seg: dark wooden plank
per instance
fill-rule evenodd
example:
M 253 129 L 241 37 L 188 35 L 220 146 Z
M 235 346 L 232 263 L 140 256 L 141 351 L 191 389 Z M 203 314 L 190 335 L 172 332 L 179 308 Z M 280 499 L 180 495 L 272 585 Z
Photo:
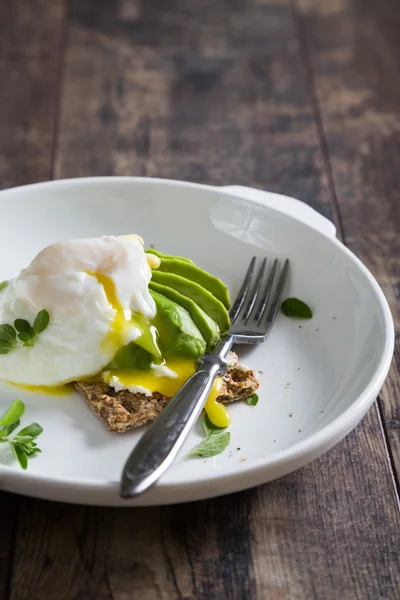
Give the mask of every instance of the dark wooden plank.
M 396 343 L 395 356 L 390 374 L 381 393 L 379 403 L 382 412 L 398 481 L 400 474 L 400 219 L 400 205 L 399 201 L 400 173 L 398 166 L 400 151 L 399 135 L 400 129 L 400 39 L 398 32 L 400 25 L 400 3 L 396 0 L 375 3 L 371 0 L 339 0 L 330 5 L 322 1 L 298 0 L 300 24 L 314 77 L 315 90 L 328 150 L 335 192 L 342 216 L 343 230 L 346 243 L 363 261 L 378 279 L 390 304 L 396 327 Z
M 307 77 L 290 2 L 269 0 L 202 2 L 107 1 L 71 0 L 58 149 L 55 171 L 57 176 L 128 174 L 174 177 L 218 184 L 242 183 L 296 195 L 331 216 L 331 193 L 310 97 Z M 72 507 L 26 499 L 22 501 L 15 556 L 11 600 L 102 600 L 205 599 L 337 600 L 394 598 L 399 585 L 399 514 L 377 413 L 373 408 L 358 428 L 330 453 L 304 469 L 269 485 L 228 497 L 183 506 L 133 510 Z
M 12 600 L 79 600 L 160 599 L 166 600 L 197 599 L 301 599 L 394 599 L 399 584 L 398 517 L 384 454 L 377 451 L 375 419 L 371 415 L 338 447 L 301 471 L 257 489 L 223 498 L 175 507 L 144 509 L 98 509 L 68 506 L 28 500 L 23 502 L 16 556 Z
M 52 147 L 59 74 L 59 57 L 61 41 L 61 26 L 63 14 L 63 0 L 58 0 L 49 4 L 44 0 L 20 0 L 13 2 L 5 2 L 0 11 L 0 141 L 0 187 L 4 188 L 48 179 L 50 172 Z
M 62 1 L 56 0 L 49 4 L 44 0 L 21 0 L 1 3 L 0 14 L 0 186 L 2 188 L 48 179 L 50 173 L 56 97 L 58 77 L 60 39 L 63 8 Z M 0 493 L 0 600 L 8 598 L 8 585 L 13 553 L 13 542 L 18 511 L 19 499 L 9 494 Z

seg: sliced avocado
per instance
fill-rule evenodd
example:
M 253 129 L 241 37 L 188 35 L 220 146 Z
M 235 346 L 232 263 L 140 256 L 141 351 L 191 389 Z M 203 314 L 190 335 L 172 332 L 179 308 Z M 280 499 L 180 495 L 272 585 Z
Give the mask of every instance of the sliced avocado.
M 200 285 L 210 292 L 214 296 L 229 310 L 230 302 L 228 290 L 222 281 L 195 265 L 181 260 L 174 257 L 169 258 L 165 257 L 161 257 L 161 262 L 158 271 L 176 274 L 192 281 Z
M 150 282 L 149 287 L 150 291 L 154 291 L 165 296 L 178 304 L 188 311 L 194 322 L 200 331 L 206 342 L 207 346 L 207 351 L 211 351 L 220 339 L 220 332 L 217 323 L 212 319 L 192 300 L 170 287 L 160 284 L 154 282 Z
M 160 252 L 154 249 L 150 248 L 151 249 L 146 249 L 145 252 L 148 253 L 153 254 L 161 259 L 176 259 L 186 263 L 193 264 L 194 264 L 193 261 L 187 258 L 178 256 L 168 255 L 163 254 Z
M 224 305 L 207 290 L 200 285 L 179 275 L 152 270 L 152 281 L 172 288 L 193 300 L 205 313 L 217 323 L 221 331 L 224 332 L 228 330 L 230 322 L 228 313 Z
M 196 358 L 204 354 L 206 350 L 206 343 L 200 331 L 194 322 L 187 310 L 175 302 L 160 293 L 150 290 L 156 304 L 157 312 L 154 323 L 159 333 L 159 343 L 163 356 L 167 358 L 169 356 L 179 357 Z

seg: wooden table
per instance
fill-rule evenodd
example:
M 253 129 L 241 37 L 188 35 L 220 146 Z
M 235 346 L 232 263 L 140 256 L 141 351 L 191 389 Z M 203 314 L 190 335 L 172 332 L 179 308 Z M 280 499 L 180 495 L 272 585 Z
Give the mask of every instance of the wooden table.
M 244 184 L 296 196 L 334 220 L 341 238 L 368 266 L 382 285 L 399 328 L 400 298 L 400 6 L 399 0 L 40 0 L 3 0 L 0 11 L 0 168 L 2 188 L 53 178 L 93 175 L 143 175 L 184 179 L 215 184 Z M 335 449 L 305 468 L 268 485 L 226 497 L 181 506 L 145 509 L 101 509 L 56 504 L 1 494 L 0 598 L 16 600 L 237 600 L 335 600 L 400 598 L 400 519 L 398 510 L 400 461 L 399 336 L 395 360 L 380 397 L 361 424 Z

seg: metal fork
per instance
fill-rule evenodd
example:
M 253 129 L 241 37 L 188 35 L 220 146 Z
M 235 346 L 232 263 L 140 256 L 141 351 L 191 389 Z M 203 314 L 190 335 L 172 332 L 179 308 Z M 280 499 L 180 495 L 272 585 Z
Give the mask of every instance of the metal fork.
M 230 312 L 231 325 L 228 333 L 224 335 L 213 353 L 204 355 L 196 363 L 197 370 L 185 383 L 170 401 L 161 414 L 141 438 L 126 461 L 121 478 L 120 495 L 124 498 L 134 498 L 152 487 L 173 462 L 202 410 L 216 377 L 225 375 L 227 371 L 227 356 L 234 344 L 253 344 L 265 341 L 275 320 L 279 308 L 290 261 L 286 260 L 281 270 L 277 258 L 267 274 L 267 258 L 263 260 L 255 278 L 256 256 L 251 261 L 237 297 Z

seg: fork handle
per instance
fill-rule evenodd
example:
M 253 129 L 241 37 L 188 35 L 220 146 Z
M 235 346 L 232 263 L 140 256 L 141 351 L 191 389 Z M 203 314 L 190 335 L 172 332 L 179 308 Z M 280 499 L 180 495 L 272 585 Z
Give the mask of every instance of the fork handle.
M 143 493 L 156 483 L 159 478 L 168 468 L 174 460 L 203 408 L 216 377 L 225 375 L 227 370 L 226 356 L 232 344 L 232 340 L 225 338 L 218 348 L 216 354 L 207 354 L 197 361 L 196 365 L 198 370 L 190 377 L 170 401 L 161 414 L 140 439 L 128 458 L 124 467 L 121 482 L 120 495 L 124 498 L 131 498 Z

